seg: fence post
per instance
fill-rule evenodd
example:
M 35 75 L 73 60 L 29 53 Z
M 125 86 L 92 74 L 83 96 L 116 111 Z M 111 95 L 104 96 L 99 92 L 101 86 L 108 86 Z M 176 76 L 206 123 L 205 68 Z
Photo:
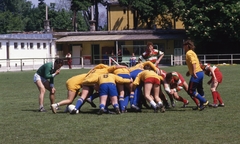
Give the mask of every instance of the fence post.
M 231 54 L 231 65 L 233 65 L 233 54 Z
M 34 69 L 34 58 L 33 60 L 33 71 Z
M 23 71 L 22 68 L 23 67 L 22 64 L 23 66 L 22 59 L 20 59 L 20 60 L 20 65 L 21 71 Z
M 206 55 L 204 55 L 204 63 L 202 64 L 206 63 Z
M 173 62 L 174 64 L 173 60 L 174 61 L 173 59 L 173 55 L 171 55 L 171 66 L 173 66 Z
M 83 59 L 83 57 L 81 57 L 81 62 L 82 68 L 84 68 Z
M 111 57 L 109 57 L 109 66 L 111 66 Z

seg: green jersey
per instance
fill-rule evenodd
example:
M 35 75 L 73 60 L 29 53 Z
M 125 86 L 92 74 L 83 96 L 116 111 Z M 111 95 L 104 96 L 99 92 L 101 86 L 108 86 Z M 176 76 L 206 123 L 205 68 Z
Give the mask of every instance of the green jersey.
M 43 65 L 37 70 L 37 74 L 46 79 L 50 79 L 50 84 L 53 84 L 54 82 L 54 77 L 55 76 L 51 75 L 55 73 L 55 69 L 54 71 L 53 66 L 54 66 L 52 62 L 48 62 L 50 63 L 47 63 Z

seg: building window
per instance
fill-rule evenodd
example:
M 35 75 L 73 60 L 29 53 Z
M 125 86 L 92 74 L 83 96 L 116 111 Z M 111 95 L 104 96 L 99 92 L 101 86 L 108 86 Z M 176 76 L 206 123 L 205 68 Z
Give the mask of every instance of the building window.
M 30 43 L 30 49 L 33 49 L 33 43 Z
M 165 49 L 165 44 L 163 43 L 159 43 L 158 46 L 158 50 L 163 51 L 164 53 Z
M 21 49 L 24 49 L 25 43 L 21 43 Z
M 43 48 L 46 49 L 46 43 L 43 43 Z
M 14 42 L 14 49 L 17 49 L 18 47 L 18 43 L 16 42 Z
M 37 49 L 40 49 L 41 48 L 40 45 L 41 47 L 40 43 L 37 43 Z
M 136 56 L 138 56 L 142 54 L 144 51 L 145 53 L 146 45 L 144 41 L 133 41 L 133 45 L 132 48 L 133 46 L 133 51 Z

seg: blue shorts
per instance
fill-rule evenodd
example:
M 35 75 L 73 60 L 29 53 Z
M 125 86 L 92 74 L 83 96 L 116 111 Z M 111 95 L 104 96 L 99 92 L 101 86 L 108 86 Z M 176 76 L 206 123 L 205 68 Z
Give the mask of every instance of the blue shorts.
M 99 90 L 99 96 L 107 95 L 111 97 L 114 96 L 118 96 L 118 92 L 115 84 L 113 83 L 104 83 L 100 85 Z
M 204 72 L 202 71 L 196 73 L 197 77 L 198 78 L 193 78 L 195 77 L 191 76 L 190 81 L 193 82 L 198 83 L 202 83 L 203 81 L 204 76 Z
M 128 74 L 119 74 L 117 75 L 125 79 L 131 79 L 131 76 Z
M 137 69 L 131 72 L 130 73 L 131 78 L 134 80 L 135 80 L 135 79 L 140 72 L 142 72 L 142 70 L 141 69 Z

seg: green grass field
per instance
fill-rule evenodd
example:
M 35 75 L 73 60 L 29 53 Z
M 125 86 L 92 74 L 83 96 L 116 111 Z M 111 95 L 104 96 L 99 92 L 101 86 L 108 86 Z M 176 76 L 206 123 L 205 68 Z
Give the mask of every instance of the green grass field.
M 82 113 L 75 115 L 61 112 L 66 108 L 63 106 L 58 114 L 53 114 L 50 109 L 50 105 L 47 92 L 45 96 L 45 107 L 48 111 L 44 113 L 37 112 L 38 108 L 38 92 L 37 88 L 33 82 L 33 75 L 36 71 L 18 72 L 14 72 L 0 73 L 0 86 L 1 90 L 0 94 L 1 98 L 0 103 L 0 143 L 5 144 L 29 144 L 80 143 L 99 144 L 126 143 L 137 144 L 135 143 L 148 144 L 160 143 L 167 144 L 217 144 L 221 143 L 230 144 L 236 144 L 240 143 L 240 119 L 239 104 L 240 100 L 239 91 L 240 66 L 236 65 L 232 66 L 219 66 L 224 76 L 223 82 L 218 89 L 222 97 L 225 104 L 225 108 L 207 108 L 203 111 L 193 111 L 191 108 L 195 106 L 193 101 L 189 97 L 183 90 L 180 92 L 181 96 L 188 99 L 191 102 L 187 108 L 181 108 L 182 103 L 176 102 L 176 108 L 168 110 L 164 113 L 153 113 L 153 110 L 148 109 L 144 109 L 142 113 L 138 113 L 130 112 L 118 115 L 105 114 L 100 116 L 96 114 L 98 109 L 93 108 L 87 103 L 81 108 Z M 67 91 L 65 84 L 66 80 L 75 75 L 86 72 L 89 70 L 75 69 L 73 70 L 62 70 L 60 75 L 55 78 L 55 86 L 57 90 L 56 97 L 57 102 L 66 98 Z M 162 68 L 167 71 L 177 71 L 183 74 L 188 83 L 189 78 L 185 76 L 187 66 L 178 66 Z M 205 96 L 212 103 L 212 98 L 209 85 L 206 84 L 210 78 L 205 75 L 204 84 Z M 98 98 L 93 101 L 98 105 Z

